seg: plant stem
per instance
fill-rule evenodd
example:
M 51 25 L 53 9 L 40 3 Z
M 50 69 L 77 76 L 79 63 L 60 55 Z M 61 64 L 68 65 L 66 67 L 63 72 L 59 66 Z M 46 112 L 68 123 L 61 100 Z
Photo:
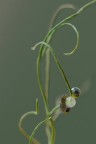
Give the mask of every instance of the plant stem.
M 43 90 L 43 88 L 41 83 L 41 79 L 40 75 L 41 77 L 40 72 L 40 67 L 41 57 L 41 53 L 39 53 L 39 55 L 37 59 L 37 71 L 38 81 L 40 89 L 43 99 L 46 113 L 48 115 L 49 112 L 48 107 L 48 102 L 45 94 Z
M 45 68 L 45 93 L 47 100 L 48 98 L 49 92 L 49 88 L 50 74 L 50 53 L 49 49 L 46 50 L 46 54 L 45 63 L 46 61 Z
M 39 55 L 37 61 L 37 71 L 38 81 L 40 89 L 43 99 L 46 112 L 46 117 L 49 117 L 49 113 L 48 100 L 46 97 L 45 92 L 44 94 L 43 88 L 41 83 L 41 79 L 40 75 L 41 77 L 40 72 L 40 65 L 42 54 L 42 50 L 40 50 Z M 55 128 L 53 123 L 54 123 L 52 119 L 50 120 L 51 124 L 52 134 L 51 139 L 51 143 L 49 144 L 54 144 L 55 142 Z
M 46 123 L 50 118 L 51 120 L 51 117 L 48 117 L 48 118 L 38 123 L 38 124 L 34 129 L 31 135 L 29 140 L 29 144 L 31 144 L 33 140 L 34 136 L 36 132 L 42 124 Z

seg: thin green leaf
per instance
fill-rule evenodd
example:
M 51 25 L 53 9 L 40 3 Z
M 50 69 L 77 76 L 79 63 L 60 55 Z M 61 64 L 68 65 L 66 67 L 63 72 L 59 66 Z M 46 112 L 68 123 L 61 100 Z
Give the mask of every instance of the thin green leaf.
M 38 124 L 34 129 L 30 137 L 29 144 L 31 144 L 33 140 L 34 136 L 36 132 L 39 128 L 41 125 L 45 123 L 51 119 L 51 117 L 50 117 L 46 119 L 38 123 Z

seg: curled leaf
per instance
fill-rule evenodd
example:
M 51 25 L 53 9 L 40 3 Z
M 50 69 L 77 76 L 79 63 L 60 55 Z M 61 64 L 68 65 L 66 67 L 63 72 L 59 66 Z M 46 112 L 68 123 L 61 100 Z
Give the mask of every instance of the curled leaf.
M 65 23 L 64 25 L 68 25 L 69 26 L 75 31 L 77 39 L 75 47 L 72 51 L 68 53 L 63 53 L 66 55 L 71 55 L 75 53 L 78 48 L 79 44 L 79 33 L 75 26 L 73 24 L 69 23 Z
M 39 111 L 38 100 L 37 98 L 36 101 L 36 111 L 30 111 L 22 115 L 19 121 L 19 122 L 18 126 L 20 131 L 22 134 L 23 136 L 24 134 L 25 138 L 29 140 L 30 138 L 29 134 L 26 132 L 22 126 L 23 122 L 27 116 L 28 117 L 30 115 L 37 115 Z M 34 138 L 31 144 L 40 144 L 39 141 L 38 141 Z

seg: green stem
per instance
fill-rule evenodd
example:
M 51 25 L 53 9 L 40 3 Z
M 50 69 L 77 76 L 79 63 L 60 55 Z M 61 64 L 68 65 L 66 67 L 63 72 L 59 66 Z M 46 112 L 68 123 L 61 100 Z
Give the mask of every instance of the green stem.
M 46 114 L 47 116 L 49 112 L 48 107 L 48 103 L 45 93 L 44 93 L 42 85 L 41 80 L 40 68 L 41 54 L 40 52 L 39 55 L 37 59 L 37 71 L 38 81 L 41 93 L 44 103 Z
M 50 46 L 50 50 L 53 56 L 58 67 L 62 75 L 64 80 L 65 80 L 67 85 L 69 89 L 70 94 L 72 94 L 71 87 L 67 78 L 67 76 L 66 76 L 64 71 L 55 53 L 51 47 Z
M 37 71 L 38 81 L 41 92 L 43 99 L 45 107 L 46 113 L 47 118 L 49 115 L 48 102 L 48 100 L 43 90 L 43 89 L 40 76 L 40 65 L 41 59 L 42 55 L 41 57 L 42 52 L 42 50 L 39 54 L 37 61 Z M 55 142 L 55 132 L 56 134 L 54 126 L 53 122 L 54 123 L 52 119 L 49 121 L 51 122 L 51 126 L 52 132 L 51 141 L 52 143 L 50 144 L 54 144 Z
M 51 144 L 55 144 L 55 139 L 56 135 L 55 124 L 52 118 L 50 119 L 51 123 L 52 134 L 51 139 Z
M 46 119 L 38 123 L 38 124 L 34 129 L 30 137 L 29 144 L 31 144 L 33 140 L 35 134 L 39 127 L 43 124 L 51 119 L 51 117 L 50 117 Z
M 45 67 L 45 93 L 47 100 L 48 98 L 49 93 L 49 89 L 50 75 L 50 53 L 49 49 L 46 50 L 46 53 L 45 64 L 46 62 Z

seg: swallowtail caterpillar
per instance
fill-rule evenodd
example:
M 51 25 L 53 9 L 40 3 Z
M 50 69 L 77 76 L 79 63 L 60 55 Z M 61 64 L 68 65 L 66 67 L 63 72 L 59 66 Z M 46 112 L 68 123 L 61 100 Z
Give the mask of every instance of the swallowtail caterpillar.
M 71 108 L 73 108 L 76 104 L 76 98 L 78 98 L 80 96 L 81 92 L 79 88 L 78 87 L 74 87 L 70 90 L 72 91 L 72 95 L 71 96 L 67 96 L 66 93 L 61 99 L 60 108 L 62 111 L 63 112 L 69 112 Z

